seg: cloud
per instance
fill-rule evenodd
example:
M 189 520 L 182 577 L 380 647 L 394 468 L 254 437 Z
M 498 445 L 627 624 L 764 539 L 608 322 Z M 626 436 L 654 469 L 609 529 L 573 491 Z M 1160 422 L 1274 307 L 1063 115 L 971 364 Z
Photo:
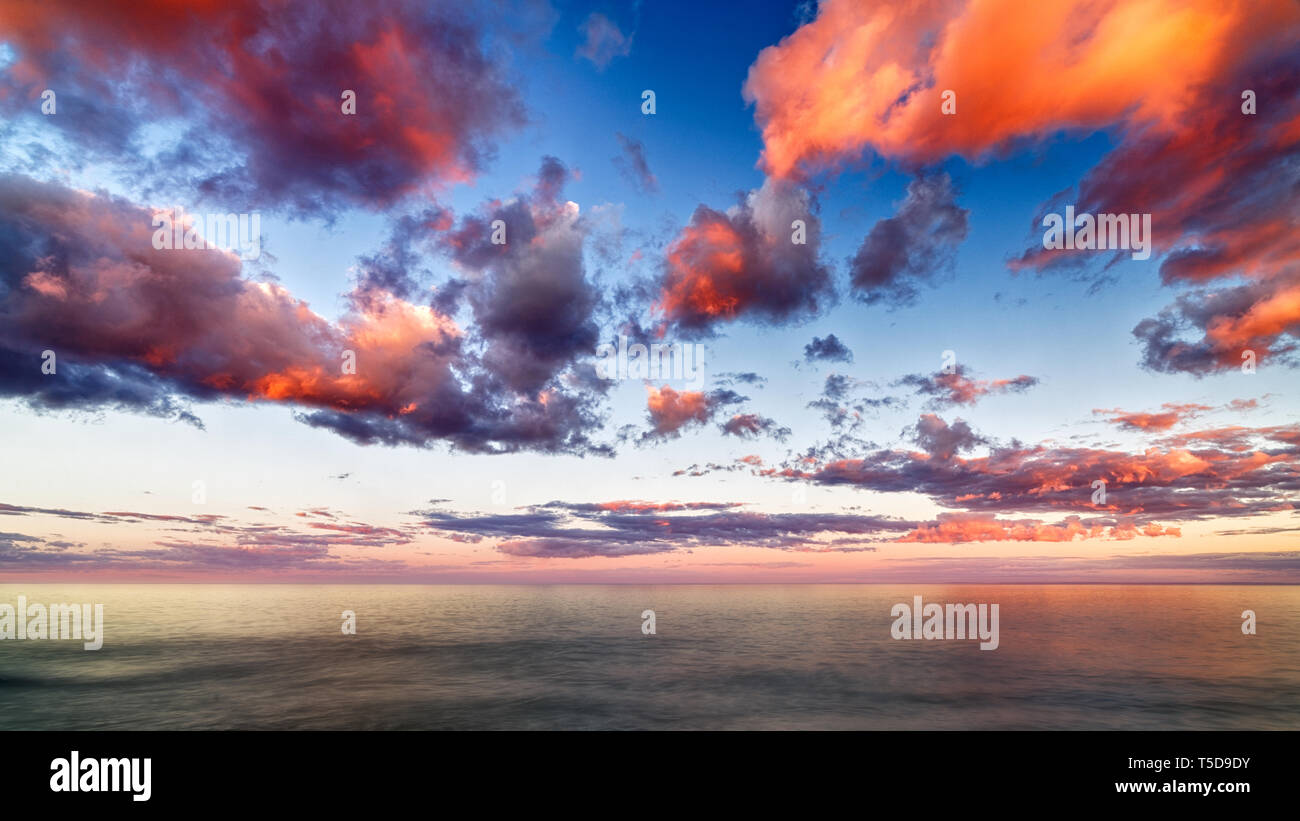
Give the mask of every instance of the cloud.
M 642 439 L 654 439 L 673 438 L 679 435 L 681 430 L 689 426 L 706 424 L 721 407 L 745 401 L 745 397 L 740 396 L 729 390 L 699 391 L 678 391 L 667 385 L 656 387 L 647 385 L 647 414 L 652 427 Z
M 946 173 L 918 177 L 909 184 L 906 199 L 899 205 L 895 216 L 877 221 L 849 262 L 851 287 L 855 295 L 867 304 L 883 303 L 897 308 L 914 303 L 919 295 L 918 285 L 933 284 L 937 277 L 952 266 L 956 247 L 966 237 L 969 211 L 956 205 L 956 193 Z
M 1173 305 L 1138 323 L 1132 331 L 1143 347 L 1142 365 L 1151 371 L 1171 373 L 1186 372 L 1196 376 L 1241 367 L 1251 351 L 1256 367 L 1277 364 L 1290 367 L 1295 366 L 1300 332 L 1300 279 L 1288 285 L 1289 273 L 1285 278 L 1241 285 L 1215 291 L 1200 289 L 1180 295 Z M 1187 331 L 1203 333 L 1199 340 L 1187 340 Z
M 1125 412 L 1119 409 L 1093 409 L 1093 415 L 1109 415 L 1107 421 L 1118 426 L 1122 429 L 1142 431 L 1150 430 L 1159 431 L 1167 430 L 1179 423 L 1192 419 L 1204 412 L 1214 410 L 1210 406 L 1194 403 L 1163 403 L 1164 412 L 1157 413 L 1143 412 Z
M 574 55 L 589 60 L 602 72 L 616 57 L 624 57 L 629 54 L 632 46 L 633 35 L 624 35 L 617 24 L 601 13 L 592 11 L 579 27 L 584 38 Z
M 526 539 L 504 542 L 497 546 L 498 551 L 507 555 L 540 558 L 564 558 L 617 557 L 672 552 L 675 548 L 670 544 L 642 544 L 608 545 L 587 541 L 556 538 L 546 539 Z
M 1300 60 L 1292 46 L 1300 29 L 1300 6 L 1261 3 L 1222 12 L 1235 16 L 1233 39 L 1220 45 L 1221 64 L 1215 74 L 1180 98 L 1181 112 L 1171 122 L 1126 127 L 1119 145 L 1086 174 L 1073 193 L 1077 212 L 1151 214 L 1153 250 L 1164 257 L 1159 268 L 1162 283 L 1172 288 L 1185 288 L 1166 309 L 1138 323 L 1132 331 L 1142 346 L 1141 364 L 1150 371 L 1199 375 L 1239 368 L 1248 349 L 1260 364 L 1295 367 L 1300 330 L 1300 242 L 1293 227 L 1300 214 L 1294 189 L 1300 184 L 1300 167 L 1293 159 L 1300 147 Z M 1096 255 L 1032 248 L 1012 264 L 1017 269 L 1090 271 Z M 1242 113 L 1242 95 L 1247 88 L 1260 100 L 1255 114 Z
M 1263 535 L 1268 535 L 1280 533 L 1290 533 L 1300 531 L 1300 526 L 1295 527 L 1266 527 L 1226 530 L 1216 531 L 1215 535 L 1222 536 Z
M 1126 540 L 1140 534 L 1149 537 L 1182 535 L 1179 528 L 1148 524 L 1140 528 L 1129 523 L 1107 525 L 1095 522 L 1086 522 L 1075 516 L 1071 516 L 1056 524 L 1046 524 L 1039 520 L 1028 519 L 1011 521 L 998 519 L 984 514 L 940 513 L 935 522 L 922 524 L 912 531 L 895 540 L 900 542 L 938 543 L 953 544 L 965 542 L 1013 541 L 1070 542 L 1077 539 L 1104 538 Z
M 582 219 L 577 204 L 560 198 L 571 173 L 556 157 L 544 157 L 533 191 L 505 202 L 491 201 L 477 214 L 465 217 L 443 240 L 444 247 L 466 276 L 465 296 L 473 311 L 478 330 L 489 345 L 482 359 L 490 374 L 511 390 L 523 393 L 538 392 L 580 355 L 594 355 L 599 335 L 592 315 L 600 300 L 599 292 L 587 278 L 582 251 L 591 226 Z M 492 244 L 494 221 L 504 222 L 506 243 Z
M 555 502 L 509 514 L 459 514 L 441 511 L 421 512 L 427 526 L 442 535 L 466 534 L 499 540 L 497 550 L 509 555 L 546 558 L 616 557 L 670 552 L 715 546 L 747 546 L 798 552 L 860 552 L 874 549 L 862 542 L 878 541 L 889 535 L 909 532 L 917 523 L 873 515 L 806 513 L 768 514 L 722 509 L 708 512 L 672 513 L 637 506 L 629 510 L 626 502 L 590 505 Z M 730 504 L 715 503 L 709 507 L 734 507 Z
M 879 386 L 870 381 L 858 380 L 846 375 L 831 373 L 825 379 L 823 389 L 819 398 L 808 403 L 805 407 L 820 411 L 833 430 L 833 440 L 822 444 L 810 446 L 805 453 L 810 456 L 817 454 L 822 458 L 831 454 L 840 455 L 866 447 L 870 444 L 858 438 L 857 434 L 864 429 L 868 416 L 881 409 L 898 407 L 903 404 L 897 397 L 880 395 Z M 856 391 L 870 391 L 873 396 L 851 396 Z
M 931 375 L 909 374 L 899 379 L 894 385 L 914 388 L 917 395 L 933 397 L 928 404 L 931 408 L 940 409 L 962 405 L 968 406 L 976 404 L 983 397 L 994 394 L 1021 393 L 1037 385 L 1040 381 L 1035 377 L 1022 375 L 1012 378 L 988 381 L 972 379 L 965 365 L 957 364 L 951 372 L 937 372 Z
M 1300 242 L 1296 230 L 1300 168 L 1293 160 L 1300 143 L 1300 61 L 1294 46 L 1300 27 L 1300 6 L 1289 0 L 1226 4 L 1212 0 L 1151 0 L 1139 4 L 1069 0 L 1026 8 L 1016 0 L 944 0 L 920 4 L 826 0 L 814 20 L 758 55 L 743 86 L 765 140 L 761 164 L 773 176 L 790 179 L 855 162 L 868 151 L 908 169 L 924 168 L 954 155 L 975 161 L 1065 133 L 1076 137 L 1107 130 L 1116 146 L 1077 186 L 1053 198 L 1052 208 L 1073 197 L 1076 213 L 1150 214 L 1164 284 L 1198 286 L 1134 328 L 1148 370 L 1199 375 L 1239 367 L 1246 349 L 1262 360 L 1294 368 L 1300 329 Z M 1014 270 L 1086 269 L 1118 261 L 1118 256 L 1044 249 L 1038 241 L 1010 264 Z M 873 267 L 855 266 L 855 281 L 890 283 L 901 265 L 885 252 Z M 1255 114 L 1242 113 L 1245 90 L 1256 95 Z M 944 114 L 944 96 L 952 91 L 957 112 Z M 911 299 L 915 289 L 877 295 Z M 1093 287 L 1114 277 L 1102 272 Z
M 967 423 L 959 419 L 950 425 L 941 418 L 932 414 L 924 414 L 919 418 L 914 430 L 914 439 L 927 453 L 939 460 L 949 460 L 960 451 L 965 451 L 985 443 L 985 439 L 974 433 Z
M 1214 0 L 1154 0 L 1139 4 L 1100 4 L 1077 0 L 1026 7 L 1015 0 L 856 3 L 851 0 L 827 0 L 819 5 L 817 18 L 759 54 L 745 80 L 744 95 L 753 104 L 764 142 L 763 165 L 776 176 L 790 176 L 802 168 L 849 162 L 869 148 L 885 157 L 923 165 L 955 154 L 977 159 L 1018 139 L 1047 137 L 1063 129 L 1097 130 L 1122 121 L 1164 127 L 1176 122 L 1189 95 L 1261 42 L 1284 43 L 1298 13 L 1287 0 L 1227 6 Z M 944 91 L 956 90 L 956 115 L 943 114 Z
M 751 413 L 734 415 L 719 426 L 724 435 L 732 435 L 741 438 L 755 438 L 761 435 L 767 435 L 779 441 L 783 441 L 790 436 L 792 432 L 789 428 L 778 425 L 774 420 Z
M 148 525 L 167 533 L 181 533 L 183 538 L 170 536 L 152 541 L 148 547 L 128 549 L 107 546 L 87 551 L 83 545 L 0 532 L 0 565 L 13 572 L 71 569 L 84 572 L 101 570 L 180 573 L 230 570 L 265 571 L 399 571 L 406 566 L 404 562 L 370 558 L 361 559 L 337 554 L 338 548 L 383 548 L 408 544 L 415 538 L 406 530 L 354 521 L 310 522 L 305 531 L 277 524 L 244 524 L 218 514 L 187 515 L 116 511 L 98 513 L 0 504 L 0 514 L 27 517 L 52 517 L 104 524 Z M 328 511 L 315 510 L 315 514 L 339 519 Z M 131 538 L 134 544 L 141 540 L 138 528 Z
M 658 181 L 650 169 L 646 158 L 644 145 L 638 140 L 617 132 L 616 137 L 623 153 L 613 159 L 615 166 L 625 178 L 642 193 L 650 194 L 657 193 L 659 189 Z
M 829 270 L 819 261 L 820 225 L 806 191 L 788 183 L 768 178 L 761 188 L 750 192 L 736 205 L 722 213 L 702 205 L 695 210 L 690 222 L 669 246 L 655 308 L 667 325 L 686 335 L 708 335 L 720 323 L 746 318 L 762 322 L 779 323 L 814 316 L 833 296 Z M 795 243 L 794 220 L 804 221 L 806 243 Z
M 26 506 L 19 506 L 0 503 L 0 515 L 18 516 L 39 515 L 46 515 L 74 519 L 112 523 L 116 519 L 105 515 L 55 508 L 38 508 Z
M 486 349 L 481 359 L 465 350 L 466 330 L 435 308 L 404 301 L 363 275 L 349 312 L 337 324 L 326 320 L 276 283 L 244 279 L 236 256 L 217 250 L 154 250 L 150 210 L 115 197 L 69 190 L 16 175 L 0 176 L 0 396 L 18 396 L 37 408 L 125 408 L 194 422 L 186 402 L 226 398 L 293 405 L 303 421 L 363 443 L 427 445 L 439 439 L 469 451 L 598 451 L 586 433 L 598 425 L 591 394 L 560 389 L 560 373 L 578 353 L 594 350 L 596 331 L 589 314 L 596 295 L 584 280 L 580 262 L 581 233 L 572 210 L 540 195 L 541 213 L 519 206 L 512 214 L 517 249 L 507 245 L 481 264 L 469 295 Z M 56 374 L 41 374 L 43 349 L 57 353 Z M 471 257 L 479 249 L 462 227 L 460 252 Z M 356 373 L 343 369 L 345 350 L 355 355 Z
M 811 362 L 815 360 L 853 362 L 853 352 L 846 346 L 832 333 L 824 338 L 814 337 L 812 341 L 804 347 L 804 360 Z
M 404 214 L 393 219 L 388 240 L 379 251 L 361 256 L 356 267 L 356 284 L 350 299 L 358 309 L 365 310 L 371 306 L 371 300 L 382 300 L 390 295 L 406 301 L 422 297 L 421 278 L 426 273 L 421 266 L 421 250 L 433 245 L 433 238 L 450 229 L 453 224 L 453 215 L 449 210 L 440 206 L 431 206 L 412 214 Z M 440 289 L 434 300 L 439 312 L 451 315 L 455 307 L 451 295 Z
M 767 378 L 753 372 L 724 372 L 716 375 L 715 380 L 715 384 L 722 386 L 728 386 L 738 382 L 761 387 L 767 382 Z
M 540 507 L 551 507 L 576 512 L 607 512 L 651 514 L 675 511 L 716 510 L 725 510 L 743 506 L 741 502 L 655 502 L 631 500 L 617 500 L 603 503 L 551 503 Z
M 523 102 L 503 77 L 502 62 L 490 49 L 472 10 L 401 0 L 378 0 L 344 15 L 310 2 L 263 3 L 256 0 L 179 5 L 153 1 L 83 5 L 58 1 L 0 10 L 0 26 L 17 59 L 3 77 L 0 93 L 34 100 L 46 86 L 58 89 L 61 116 L 47 119 L 43 126 L 57 128 L 82 149 L 105 161 L 130 164 L 127 173 L 146 184 L 167 185 L 184 178 L 205 194 L 242 209 L 283 207 L 298 213 L 328 215 L 347 204 L 381 209 L 405 197 L 473 179 L 492 152 L 492 139 L 524 124 Z M 149 126 L 165 119 L 184 124 L 176 139 L 155 147 L 159 135 Z M 356 92 L 356 115 L 341 113 L 343 90 Z
M 387 573 L 399 576 L 410 571 L 404 561 L 373 558 L 343 558 L 331 554 L 328 548 L 320 546 L 290 546 L 256 547 L 180 542 L 159 542 L 152 548 L 133 550 L 106 548 L 85 552 L 51 548 L 50 543 L 18 547 L 0 538 L 0 564 L 8 572 L 31 572 L 69 570 L 79 573 L 114 571 L 151 576 L 159 574 L 275 573 L 290 572 L 346 573 L 350 576 Z
M 759 475 L 881 492 L 922 494 L 940 506 L 990 514 L 1077 513 L 1123 517 L 1142 528 L 1156 520 L 1194 521 L 1220 517 L 1241 517 L 1296 510 L 1298 504 L 1291 498 L 1300 470 L 1300 427 L 1231 428 L 1173 436 L 1138 453 L 1094 448 L 998 443 L 981 436 L 960 420 L 950 425 L 937 416 L 923 415 L 910 433 L 922 450 L 880 449 L 863 456 L 756 468 Z M 1106 483 L 1105 503 L 1094 503 L 1092 483 L 1099 479 Z M 987 447 L 987 455 L 962 455 L 980 446 Z

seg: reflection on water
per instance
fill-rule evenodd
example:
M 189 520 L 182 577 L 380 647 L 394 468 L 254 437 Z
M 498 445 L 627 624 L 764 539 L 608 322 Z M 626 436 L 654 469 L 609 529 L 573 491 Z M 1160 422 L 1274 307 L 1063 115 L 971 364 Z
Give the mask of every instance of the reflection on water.
M 744 729 L 812 728 L 877 729 L 1300 729 L 1300 588 L 1279 586 L 783 585 L 761 586 L 501 586 L 37 585 L 3 584 L 0 601 L 104 603 L 104 649 L 88 653 L 75 641 L 0 641 L 0 729 L 472 729 L 631 728 Z M 890 608 L 918 594 L 927 602 L 1000 604 L 1000 647 L 985 653 L 972 641 L 897 641 L 890 639 Z M 357 611 L 358 636 L 341 635 L 343 610 Z M 1258 635 L 1241 634 L 1241 612 L 1258 613 Z M 655 610 L 657 634 L 642 635 L 641 612 Z

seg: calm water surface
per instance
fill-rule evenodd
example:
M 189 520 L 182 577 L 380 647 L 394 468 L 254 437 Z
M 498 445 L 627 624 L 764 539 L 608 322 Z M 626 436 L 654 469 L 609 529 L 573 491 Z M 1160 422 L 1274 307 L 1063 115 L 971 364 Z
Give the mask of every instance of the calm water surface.
M 104 603 L 106 628 L 103 650 L 87 652 L 75 641 L 0 641 L 0 729 L 1093 729 L 1300 729 L 1300 588 L 1280 586 L 982 586 L 964 585 L 580 586 L 0 585 L 0 601 Z M 994 602 L 1000 605 L 1000 648 L 984 652 L 972 641 L 897 641 L 890 639 L 890 608 L 919 594 L 928 602 Z M 1258 613 L 1258 635 L 1242 635 L 1240 613 L 1248 608 Z M 341 611 L 357 612 L 358 636 L 341 635 Z M 656 610 L 657 635 L 642 635 L 640 613 Z

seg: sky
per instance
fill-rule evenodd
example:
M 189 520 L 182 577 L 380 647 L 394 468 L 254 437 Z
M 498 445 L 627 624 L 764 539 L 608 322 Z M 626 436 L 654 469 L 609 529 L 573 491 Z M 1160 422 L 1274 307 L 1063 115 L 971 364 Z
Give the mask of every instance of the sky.
M 1300 583 L 1300 231 L 1300 6 L 1291 0 L 1094 0 L 774 3 L 408 2 L 51 2 L 0 5 L 0 578 L 77 581 L 578 583 L 991 582 Z M 1050 225 L 1068 215 L 1133 215 L 1131 240 L 1119 248 L 1054 243 Z M 243 215 L 247 242 L 223 241 L 205 215 Z M 652 344 L 684 359 L 682 372 L 641 370 Z

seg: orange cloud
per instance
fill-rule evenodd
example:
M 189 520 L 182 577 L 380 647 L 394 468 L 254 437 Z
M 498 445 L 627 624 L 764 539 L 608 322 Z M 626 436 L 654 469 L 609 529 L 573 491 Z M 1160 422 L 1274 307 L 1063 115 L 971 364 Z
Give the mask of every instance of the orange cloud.
M 1097 524 L 1084 525 L 1077 517 L 1069 517 L 1059 524 L 1046 524 L 1037 520 L 1008 521 L 976 514 L 940 514 L 935 522 L 922 524 L 894 541 L 900 542 L 931 543 L 950 543 L 1000 541 L 1068 542 L 1076 540 L 1104 538 L 1126 540 L 1140 534 L 1150 537 L 1165 536 L 1181 537 L 1181 528 L 1150 523 L 1141 527 L 1130 523 L 1121 523 L 1109 527 Z
M 1192 403 L 1166 403 L 1161 406 L 1166 410 L 1162 413 L 1136 412 L 1125 412 L 1118 409 L 1094 409 L 1093 414 L 1110 414 L 1109 422 L 1131 430 L 1149 430 L 1162 431 L 1170 429 L 1176 424 L 1196 416 L 1200 413 L 1212 410 L 1210 406 Z
M 1058 0 L 1032 3 L 1010 0 L 863 3 L 850 0 L 825 0 L 816 19 L 758 55 L 743 86 L 746 99 L 754 103 L 765 146 L 762 162 L 768 172 L 781 177 L 797 176 L 801 167 L 835 165 L 854 158 L 868 147 L 887 158 L 927 163 L 954 153 L 976 158 L 1018 137 L 1042 137 L 1065 128 L 1097 129 L 1122 120 L 1173 130 L 1193 89 L 1209 80 L 1247 45 L 1251 34 L 1296 19 L 1296 5 L 1288 0 L 1227 4 L 1217 0 L 1132 0 L 1122 3 Z M 945 90 L 955 91 L 958 116 L 946 116 L 941 108 Z
M 750 192 L 735 206 L 724 212 L 701 205 L 668 249 L 655 310 L 666 322 L 689 332 L 704 331 L 716 323 L 746 315 L 769 321 L 780 321 L 795 316 L 815 313 L 833 290 L 828 269 L 819 261 L 820 223 L 811 206 L 809 195 L 801 187 L 782 181 L 768 180 L 759 189 Z M 803 222 L 804 242 L 791 242 L 793 221 Z
M 726 220 L 703 219 L 686 227 L 668 251 L 668 266 L 673 275 L 667 280 L 657 308 L 668 316 L 692 314 L 708 317 L 728 317 L 734 315 L 740 303 L 739 293 L 745 286 L 740 234 Z
M 1261 298 L 1240 315 L 1215 317 L 1206 328 L 1206 338 L 1234 365 L 1239 363 L 1241 350 L 1300 327 L 1300 282 L 1295 282 Z
M 675 433 L 687 424 L 707 422 L 711 416 L 714 408 L 707 394 L 700 391 L 685 391 L 679 392 L 666 385 L 659 388 L 648 386 L 647 407 L 655 435 L 665 435 Z
M 664 502 L 660 503 L 644 501 L 622 500 L 597 503 L 599 510 L 620 513 L 637 513 L 700 510 L 739 507 L 743 503 L 724 503 L 702 502 L 689 503 L 675 502 Z

